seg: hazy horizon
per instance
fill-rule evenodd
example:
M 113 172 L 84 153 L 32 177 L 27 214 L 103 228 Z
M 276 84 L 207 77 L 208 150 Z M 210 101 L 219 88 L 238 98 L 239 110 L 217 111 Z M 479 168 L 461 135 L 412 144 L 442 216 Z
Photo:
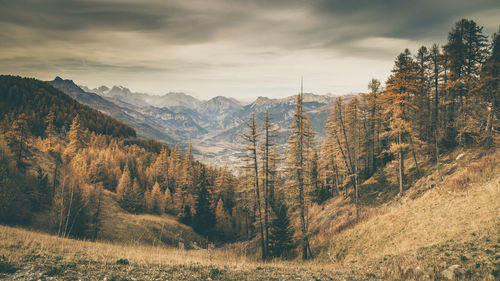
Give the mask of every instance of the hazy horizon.
M 407 3 L 399 1 L 365 1 L 354 3 L 339 1 L 237 1 L 220 0 L 212 1 L 142 1 L 138 3 L 125 0 L 89 1 L 69 1 L 56 0 L 36 2 L 26 1 L 3 2 L 0 14 L 0 73 L 34 77 L 43 80 L 51 80 L 58 76 L 88 87 L 121 85 L 135 92 L 162 95 L 169 92 L 182 92 L 202 100 L 222 95 L 247 102 L 261 96 L 280 98 L 297 93 L 303 75 L 305 92 L 342 94 L 364 92 L 371 77 L 384 81 L 389 74 L 395 57 L 407 46 L 414 54 L 420 45 L 443 44 L 454 23 L 462 18 L 469 18 L 484 26 L 484 34 L 490 36 L 498 30 L 497 16 L 500 12 L 500 4 L 496 1 L 422 1 Z

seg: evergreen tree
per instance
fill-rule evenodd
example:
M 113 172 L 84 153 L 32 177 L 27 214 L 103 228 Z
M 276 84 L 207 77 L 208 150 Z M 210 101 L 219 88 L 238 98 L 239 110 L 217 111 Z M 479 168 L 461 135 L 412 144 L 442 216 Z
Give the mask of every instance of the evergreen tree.
M 184 208 L 184 209 L 181 213 L 179 219 L 179 221 L 187 225 L 191 225 L 192 223 L 192 215 L 191 208 L 189 205 L 185 205 Z
M 210 196 L 208 190 L 208 182 L 205 168 L 203 168 L 199 177 L 199 180 L 197 188 L 197 196 L 195 206 L 195 210 L 196 212 L 193 218 L 193 226 L 194 230 L 202 235 L 209 237 L 214 237 L 215 217 L 213 211 L 210 206 Z
M 28 223 L 31 214 L 30 211 L 30 202 L 25 189 L 27 185 L 25 181 L 25 177 L 19 170 L 14 156 L 4 140 L 0 135 L 0 223 Z
M 294 232 L 292 227 L 290 225 L 290 219 L 288 215 L 288 210 L 286 205 L 283 201 L 279 201 L 272 209 L 274 214 L 274 217 L 271 223 L 269 241 L 269 248 L 270 256 L 275 257 L 286 257 L 289 252 L 294 248 L 293 241 L 293 236 Z
M 368 175 L 371 176 L 375 171 L 377 167 L 376 164 L 376 157 L 379 151 L 379 133 L 380 126 L 378 126 L 380 117 L 379 118 L 379 113 L 380 107 L 378 103 L 378 99 L 380 88 L 380 81 L 376 79 L 372 79 L 369 83 L 368 86 L 370 93 L 368 97 L 368 102 L 370 113 L 369 121 L 370 123 L 370 128 L 368 136 L 369 142 L 369 168 Z
M 17 167 L 23 174 L 28 164 L 27 161 L 27 157 L 29 156 L 30 152 L 28 140 L 28 130 L 26 117 L 24 113 L 21 113 L 12 123 L 12 124 L 6 135 L 6 140 L 10 147 L 10 149 L 15 156 Z
M 481 66 L 487 55 L 487 38 L 482 33 L 483 28 L 479 26 L 472 20 L 463 19 L 458 21 L 448 36 L 448 42 L 444 47 L 447 59 L 448 74 L 446 87 L 447 91 L 448 117 L 446 127 L 453 130 L 445 135 L 448 137 L 455 137 L 459 144 L 463 146 L 467 146 L 475 143 L 479 133 L 478 129 L 479 127 L 476 121 L 482 118 L 475 116 L 478 111 L 476 98 L 473 91 L 477 86 L 480 75 Z
M 433 100 L 432 113 L 432 119 L 430 129 L 432 133 L 432 137 L 434 144 L 433 154 L 434 156 L 434 160 L 438 168 L 439 173 L 439 155 L 438 142 L 440 135 L 440 89 L 440 84 L 441 74 L 443 70 L 442 63 L 443 57 L 437 44 L 434 44 L 431 49 L 430 54 L 431 84 L 431 88 L 434 94 L 432 100 Z

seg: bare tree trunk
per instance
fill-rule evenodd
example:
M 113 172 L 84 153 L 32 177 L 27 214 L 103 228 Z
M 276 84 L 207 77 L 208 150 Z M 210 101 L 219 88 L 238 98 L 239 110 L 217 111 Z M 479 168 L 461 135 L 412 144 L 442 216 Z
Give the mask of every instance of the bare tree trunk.
M 65 225 L 63 234 L 64 236 L 62 237 L 67 237 L 68 235 L 68 230 L 69 222 L 71 214 L 71 210 L 73 202 L 74 192 L 74 185 L 75 184 L 71 183 L 71 192 L 70 199 L 68 207 L 67 214 L 65 220 Z
M 65 209 L 64 203 L 65 195 L 66 175 L 66 173 L 65 172 L 62 176 L 62 181 L 63 179 L 62 185 L 60 185 L 61 193 L 60 191 L 61 196 L 60 203 L 60 208 L 58 213 L 59 217 L 59 223 L 58 232 L 58 236 L 61 237 L 62 235 L 63 224 Z M 65 169 L 62 170 L 65 171 Z
M 269 224 L 268 220 L 269 206 L 269 151 L 270 141 L 269 137 L 270 121 L 269 110 L 266 110 L 266 114 L 264 126 L 265 132 L 264 156 L 264 163 L 265 183 L 264 206 L 265 204 L 264 212 L 265 240 L 265 244 L 266 258 L 268 254 L 269 232 Z
M 304 130 L 303 117 L 302 94 L 302 90 L 298 99 L 297 114 L 297 120 L 298 138 L 297 151 L 298 161 L 297 178 L 299 193 L 299 204 L 303 244 L 302 247 L 302 259 L 307 261 L 308 257 L 308 249 L 309 245 L 307 229 L 305 213 L 305 202 L 304 185 L 303 170 L 305 166 L 304 155 L 304 137 L 305 133 Z
M 334 159 L 333 162 L 333 163 L 335 175 L 335 185 L 336 193 L 338 194 L 340 193 L 338 185 L 339 179 L 338 169 L 336 163 Z
M 257 151 L 257 128 L 254 114 L 252 114 L 251 121 L 247 124 L 250 130 L 250 135 L 245 136 L 251 145 L 249 149 L 252 155 L 253 166 L 255 181 L 256 206 L 258 213 L 258 219 L 260 228 L 261 240 L 262 256 L 262 260 L 265 260 L 267 257 L 267 255 L 265 243 L 264 228 L 262 220 L 262 216 L 259 182 L 258 170 Z
M 343 120 L 342 113 L 342 107 L 340 101 L 338 104 L 339 120 L 343 134 L 344 139 L 346 148 L 347 156 L 349 161 L 351 173 L 353 172 L 353 164 L 352 162 L 350 149 L 347 136 L 346 131 Z
M 420 171 L 417 160 L 414 147 L 411 134 L 409 135 L 410 145 L 411 149 L 413 158 L 414 160 L 417 172 L 417 174 L 420 174 Z
M 258 174 L 257 158 L 256 151 L 254 151 L 254 166 L 255 180 L 256 200 L 257 205 L 258 213 L 260 228 L 261 239 L 262 255 L 262 259 L 264 260 L 267 258 L 266 255 L 265 239 L 264 234 L 262 219 L 262 213 L 260 201 L 259 181 Z M 256 145 L 256 142 L 253 144 Z
M 435 153 L 435 157 L 436 165 L 438 173 L 439 180 L 442 181 L 443 179 L 442 175 L 441 175 L 439 159 L 439 150 L 437 138 L 437 132 L 435 129 L 434 133 L 434 137 Z
M 337 135 L 336 136 L 337 143 L 338 145 L 344 160 L 344 162 L 349 174 L 352 174 L 352 170 L 351 172 L 350 167 L 348 164 L 345 153 L 344 152 L 340 143 L 340 141 Z M 345 195 L 346 198 L 347 196 L 348 188 L 347 184 L 344 191 Z
M 375 128 L 375 119 L 376 105 L 376 101 L 377 95 L 375 90 L 374 95 L 374 99 L 373 104 L 371 110 L 370 127 L 370 134 L 372 139 L 370 141 L 371 145 L 370 146 L 370 160 L 369 158 L 370 164 L 370 172 L 369 176 L 373 175 L 376 169 L 375 152 L 376 139 Z
M 353 153 L 355 169 L 354 174 L 355 197 L 356 216 L 356 220 L 358 220 L 359 216 L 358 195 L 358 182 L 359 156 L 360 152 L 359 151 L 360 145 L 359 126 L 357 118 L 357 107 L 358 106 L 354 105 L 354 118 L 355 126 L 354 131 L 355 129 L 355 140 Z
M 403 196 L 403 185 L 404 167 L 404 163 L 403 152 L 401 148 L 399 150 L 399 182 L 400 192 L 400 196 Z M 401 145 L 402 141 L 402 137 L 400 132 L 398 135 L 399 144 Z

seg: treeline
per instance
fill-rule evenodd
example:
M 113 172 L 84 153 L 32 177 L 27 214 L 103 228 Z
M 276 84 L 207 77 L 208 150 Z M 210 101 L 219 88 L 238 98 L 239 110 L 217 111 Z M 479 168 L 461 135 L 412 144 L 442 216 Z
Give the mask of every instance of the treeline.
M 309 243 L 308 206 L 314 202 L 319 204 L 334 196 L 350 197 L 355 205 L 357 218 L 361 184 L 372 177 L 377 185 L 386 189 L 392 188 L 383 169 L 395 160 L 400 196 L 413 183 L 408 176 L 409 169 L 404 165 L 411 165 L 413 179 L 422 176 L 422 163 L 432 163 L 439 173 L 440 154 L 461 147 L 481 146 L 487 148 L 494 146 L 499 129 L 498 117 L 500 108 L 499 87 L 500 33 L 496 33 L 490 42 L 475 21 L 463 19 L 458 22 L 449 34 L 447 44 L 443 46 L 420 47 L 414 56 L 407 48 L 397 57 L 392 72 L 384 87 L 378 79 L 371 80 L 368 85 L 369 93 L 360 95 L 346 102 L 339 98 L 334 105 L 326 125 L 327 137 L 319 147 L 315 144 L 309 120 L 303 111 L 302 94 L 298 95 L 286 157 L 278 154 L 274 140 L 276 136 L 269 113 L 262 117 L 261 128 L 253 115 L 247 123 L 247 129 L 243 136 L 247 145 L 246 165 L 241 177 L 242 211 L 256 226 L 250 230 L 258 236 L 263 260 L 276 256 L 280 256 L 294 248 L 288 214 L 281 212 L 289 206 L 297 218 L 296 237 L 301 245 L 302 259 L 313 258 Z M 276 244 L 282 245 L 280 254 L 276 255 Z M 283 233 L 277 239 L 276 233 Z

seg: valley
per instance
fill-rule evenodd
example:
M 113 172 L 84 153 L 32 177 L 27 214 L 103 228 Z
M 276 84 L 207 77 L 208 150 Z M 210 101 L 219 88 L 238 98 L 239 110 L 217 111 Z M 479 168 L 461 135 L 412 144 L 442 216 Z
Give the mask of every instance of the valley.
M 74 98 L 78 101 L 110 115 L 115 118 L 128 124 L 136 130 L 139 137 L 157 139 L 173 146 L 177 145 L 185 151 L 192 142 L 195 158 L 209 165 L 224 166 L 242 166 L 242 153 L 244 146 L 242 136 L 246 123 L 252 113 L 260 115 L 264 114 L 266 110 L 270 111 L 271 116 L 279 129 L 277 139 L 279 150 L 283 152 L 286 148 L 286 140 L 293 117 L 296 95 L 278 99 L 259 97 L 254 102 L 246 104 L 232 98 L 218 96 L 206 101 L 202 101 L 183 93 L 168 93 L 162 96 L 157 96 L 141 93 L 135 93 L 122 86 L 114 86 L 110 88 L 105 86 L 92 89 L 85 86 L 79 86 L 71 80 L 56 77 L 50 84 Z M 357 94 L 339 95 L 319 95 L 305 93 L 304 98 L 304 105 L 305 111 L 311 119 L 311 123 L 316 134 L 315 138 L 319 144 L 325 137 L 325 127 L 327 118 L 335 101 L 339 96 L 346 104 Z

